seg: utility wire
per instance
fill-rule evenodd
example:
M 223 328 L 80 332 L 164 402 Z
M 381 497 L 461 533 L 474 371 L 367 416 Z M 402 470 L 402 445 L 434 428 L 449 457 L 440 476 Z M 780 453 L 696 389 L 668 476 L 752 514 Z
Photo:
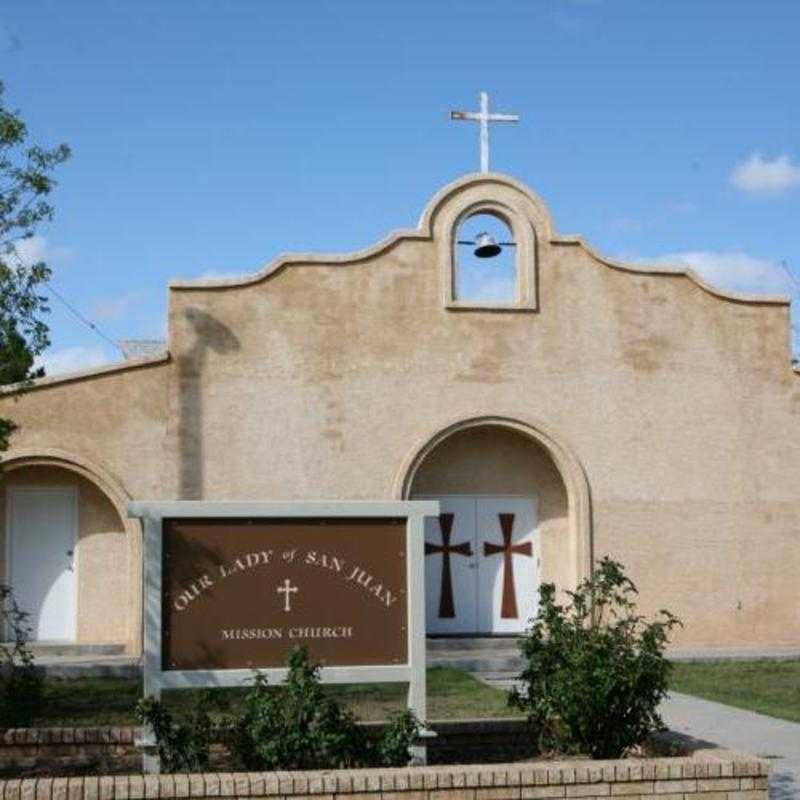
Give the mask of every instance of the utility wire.
M 49 287 L 51 292 L 79 322 L 83 324 L 124 355 L 124 352 L 118 342 L 108 336 L 93 322 L 86 317 L 57 290 L 51 280 L 44 281 Z M 16 248 L 12 248 L 11 253 L 22 267 L 25 263 L 18 253 Z
M 56 297 L 74 317 L 112 346 L 124 354 L 121 347 L 117 342 L 107 335 L 93 322 L 86 317 L 74 306 L 56 289 L 51 281 L 47 281 L 47 284 L 54 297 Z

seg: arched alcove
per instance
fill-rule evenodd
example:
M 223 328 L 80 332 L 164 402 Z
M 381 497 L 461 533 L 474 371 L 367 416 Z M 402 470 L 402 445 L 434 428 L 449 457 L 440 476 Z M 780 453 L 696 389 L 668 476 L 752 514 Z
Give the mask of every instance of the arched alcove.
M 469 497 L 511 498 L 515 501 L 532 497 L 535 503 L 536 541 L 532 549 L 540 559 L 538 579 L 542 582 L 554 582 L 559 590 L 571 589 L 590 572 L 592 559 L 591 510 L 589 487 L 583 468 L 572 450 L 546 426 L 500 416 L 486 416 L 457 421 L 440 429 L 413 451 L 398 474 L 397 496 L 407 499 Z M 474 536 L 473 556 L 485 546 L 487 540 L 478 538 L 487 524 L 494 525 L 495 538 L 499 529 L 493 518 L 498 507 L 488 515 L 484 514 Z M 441 545 L 443 530 L 428 530 L 429 545 Z M 449 532 L 449 545 L 459 545 L 454 531 Z
M 0 477 L 0 532 L 4 579 L 11 583 L 23 609 L 30 612 L 34 638 L 78 644 L 115 644 L 134 654 L 140 646 L 139 536 L 134 522 L 123 517 L 124 497 L 80 464 L 51 457 L 26 455 L 5 462 Z
M 535 437 L 532 431 L 510 421 L 486 419 L 456 425 L 435 437 L 412 460 L 404 481 L 403 495 L 411 499 L 439 498 L 446 516 L 427 530 L 428 630 L 434 633 L 519 633 L 524 628 L 523 609 L 536 610 L 516 595 L 538 589 L 541 582 L 551 582 L 561 589 L 573 588 L 581 570 L 576 563 L 579 549 L 575 534 L 576 488 L 569 485 L 571 476 L 566 478 L 547 442 Z M 458 620 L 459 613 L 470 617 L 473 602 L 468 596 L 474 581 L 476 596 L 475 626 L 466 619 Z M 466 593 L 461 610 L 456 596 Z M 499 546 L 517 548 L 508 555 Z M 512 527 L 502 531 L 504 520 Z M 466 569 L 476 572 L 474 580 Z M 510 569 L 510 580 L 503 574 Z

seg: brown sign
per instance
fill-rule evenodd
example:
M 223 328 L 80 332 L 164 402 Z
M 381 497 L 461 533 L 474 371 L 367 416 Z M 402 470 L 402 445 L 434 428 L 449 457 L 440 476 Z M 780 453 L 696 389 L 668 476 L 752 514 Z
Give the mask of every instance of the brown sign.
M 329 666 L 407 664 L 407 584 L 405 519 L 330 518 L 324 519 L 167 519 L 163 521 L 162 670 L 184 670 L 282 667 L 294 646 L 306 645 L 314 658 Z

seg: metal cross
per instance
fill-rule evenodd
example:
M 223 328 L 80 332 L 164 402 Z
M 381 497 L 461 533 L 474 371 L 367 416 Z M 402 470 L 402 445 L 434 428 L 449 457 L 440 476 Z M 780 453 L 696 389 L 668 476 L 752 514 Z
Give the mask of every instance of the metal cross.
M 284 612 L 291 612 L 291 594 L 299 592 L 298 587 L 291 585 L 291 581 L 288 578 L 284 580 L 283 586 L 279 586 L 276 590 L 276 593 L 283 593 L 285 597 L 284 606 Z
M 454 120 L 476 121 L 480 123 L 480 148 L 481 172 L 489 172 L 489 122 L 519 122 L 519 115 L 509 114 L 489 113 L 489 101 L 487 92 L 480 92 L 480 112 L 451 111 L 450 118 Z

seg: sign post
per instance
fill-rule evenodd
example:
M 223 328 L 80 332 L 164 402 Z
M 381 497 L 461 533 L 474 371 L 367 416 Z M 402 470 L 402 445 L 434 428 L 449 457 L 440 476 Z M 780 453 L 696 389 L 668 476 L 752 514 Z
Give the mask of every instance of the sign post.
M 320 679 L 326 683 L 408 682 L 408 706 L 422 722 L 426 716 L 424 560 L 424 518 L 438 514 L 438 501 L 342 502 L 268 502 L 145 501 L 129 503 L 128 516 L 142 519 L 144 527 L 144 696 L 160 699 L 162 689 L 245 686 L 258 669 L 274 685 L 287 677 L 286 659 L 293 648 L 303 644 L 322 665 Z M 152 730 L 146 730 L 141 740 L 144 772 L 158 773 L 160 766 Z M 413 761 L 425 763 L 425 744 L 413 748 Z

